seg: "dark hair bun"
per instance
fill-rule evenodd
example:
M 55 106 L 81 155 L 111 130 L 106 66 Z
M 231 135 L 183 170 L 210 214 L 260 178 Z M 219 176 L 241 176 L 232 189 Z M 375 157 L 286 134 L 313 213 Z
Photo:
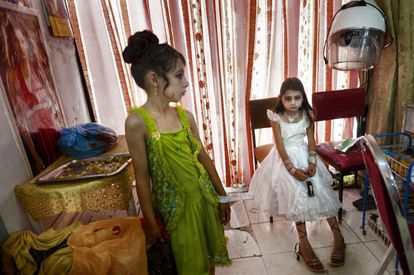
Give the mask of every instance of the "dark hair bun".
M 153 48 L 159 44 L 159 40 L 155 34 L 147 30 L 137 32 L 133 35 L 129 37 L 127 46 L 123 52 L 123 58 L 126 63 L 134 63 L 139 62 L 149 49 Z

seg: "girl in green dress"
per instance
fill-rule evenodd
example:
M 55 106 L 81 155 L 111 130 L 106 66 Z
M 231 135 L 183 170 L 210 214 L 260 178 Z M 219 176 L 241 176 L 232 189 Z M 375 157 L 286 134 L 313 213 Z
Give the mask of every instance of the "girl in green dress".
M 146 237 L 149 246 L 162 237 L 156 222 L 156 217 L 161 217 L 171 238 L 171 245 L 179 275 L 190 275 L 214 274 L 215 265 L 228 265 L 230 262 L 227 251 L 223 225 L 228 224 L 230 217 L 230 208 L 225 191 L 212 161 L 202 146 L 193 114 L 179 106 L 173 107 L 169 103 L 178 103 L 186 93 L 188 82 L 184 74 L 185 62 L 183 55 L 167 44 L 159 44 L 158 38 L 150 30 L 136 33 L 129 38 L 127 47 L 123 51 L 124 61 L 131 64 L 131 72 L 138 86 L 147 92 L 147 102 L 142 106 L 131 110 L 125 124 L 126 138 L 134 167 L 139 201 L 146 221 L 147 233 Z

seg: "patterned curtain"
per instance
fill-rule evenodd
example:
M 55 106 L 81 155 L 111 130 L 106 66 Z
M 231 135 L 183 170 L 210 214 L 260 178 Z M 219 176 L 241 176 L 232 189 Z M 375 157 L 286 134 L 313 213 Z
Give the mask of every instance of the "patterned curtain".
M 207 151 L 214 161 L 220 176 L 227 185 L 243 185 L 248 183 L 253 172 L 251 137 L 247 110 L 248 100 L 276 96 L 283 80 L 289 76 L 297 76 L 303 81 L 309 101 L 313 92 L 346 88 L 359 85 L 356 75 L 329 70 L 323 61 L 323 47 L 332 17 L 342 4 L 341 0 L 328 1 L 318 0 L 263 0 L 247 1 L 215 0 L 209 1 L 187 0 L 174 1 L 170 0 L 100 0 L 100 5 L 106 27 L 121 88 L 125 107 L 140 105 L 145 102 L 145 93 L 141 92 L 131 78 L 128 67 L 122 62 L 121 53 L 130 34 L 143 29 L 149 29 L 156 33 L 161 42 L 167 41 L 185 55 L 187 62 L 187 75 L 190 83 L 188 95 L 183 99 L 182 105 L 193 112 L 198 123 L 201 138 Z M 317 142 L 351 136 L 353 132 L 352 121 L 340 121 L 317 123 Z M 258 145 L 272 141 L 272 131 L 262 133 L 258 140 Z M 82 39 L 76 39 L 82 56 Z M 69 6 L 76 11 L 73 3 L 77 0 L 68 0 Z M 72 23 L 76 23 L 76 13 L 72 14 Z M 83 64 L 84 72 L 88 77 L 87 66 Z
M 219 173 L 228 185 L 243 185 L 250 180 L 250 173 L 249 148 L 247 144 L 245 114 L 247 88 L 251 74 L 251 67 L 253 55 L 248 45 L 252 33 L 249 29 L 249 24 L 255 24 L 255 17 L 248 17 L 255 8 L 255 1 L 243 1 L 242 3 L 228 0 L 202 1 L 190 0 L 182 0 L 181 4 L 184 12 L 184 26 L 186 39 L 187 53 L 194 94 L 192 103 L 199 123 L 202 138 L 207 151 L 214 160 Z
M 298 0 L 269 1 L 265 0 L 258 0 L 257 21 L 259 26 L 269 26 L 265 29 L 258 27 L 256 31 L 255 58 L 254 64 L 253 85 L 250 97 L 252 99 L 278 96 L 280 85 L 285 78 L 295 76 L 301 79 L 304 85 L 308 100 L 311 101 L 312 92 L 327 91 L 358 86 L 358 81 L 351 81 L 351 75 L 355 76 L 357 72 L 342 72 L 332 70 L 325 65 L 323 49 L 327 34 L 333 15 L 346 1 L 336 0 L 332 1 L 314 0 L 310 1 Z M 316 142 L 335 140 L 353 136 L 355 132 L 352 119 L 321 122 L 316 123 Z M 271 142 L 271 130 L 262 130 L 258 137 L 258 144 L 263 144 Z M 270 49 L 274 54 L 268 55 L 266 49 Z M 358 79 L 353 76 L 353 80 Z M 267 42 L 274 41 L 274 43 Z
M 368 95 L 368 99 L 370 103 L 367 120 L 367 132 L 373 134 L 397 132 L 401 131 L 403 127 L 402 123 L 406 103 L 414 103 L 414 47 L 413 49 L 414 41 L 413 20 L 414 8 L 411 0 L 377 0 L 376 2 L 385 14 L 388 20 L 388 27 L 389 35 L 395 38 L 390 47 L 383 50 L 378 63 L 370 73 L 369 78 Z

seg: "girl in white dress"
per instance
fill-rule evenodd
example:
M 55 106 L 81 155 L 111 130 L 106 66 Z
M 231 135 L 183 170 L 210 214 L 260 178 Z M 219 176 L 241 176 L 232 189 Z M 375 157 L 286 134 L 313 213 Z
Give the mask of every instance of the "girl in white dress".
M 315 148 L 314 129 L 311 109 L 306 96 L 303 85 L 298 78 L 288 78 L 282 84 L 277 104 L 274 111 L 267 110 L 267 114 L 273 130 L 275 145 L 254 174 L 250 184 L 250 192 L 258 204 L 261 210 L 272 216 L 278 216 L 295 222 L 299 240 L 295 247 L 295 251 L 298 260 L 302 256 L 307 268 L 315 272 L 326 272 L 324 266 L 315 255 L 307 237 L 305 222 L 326 218 L 333 233 L 334 243 L 330 261 L 330 266 L 342 266 L 345 262 L 345 246 L 343 237 L 339 228 L 336 216 L 341 204 L 331 187 L 333 179 L 323 162 L 317 159 Z

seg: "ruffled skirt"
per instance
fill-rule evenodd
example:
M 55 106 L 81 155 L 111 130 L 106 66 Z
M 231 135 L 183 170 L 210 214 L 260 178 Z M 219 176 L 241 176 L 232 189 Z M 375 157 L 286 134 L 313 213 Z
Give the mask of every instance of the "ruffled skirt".
M 274 217 L 279 216 L 287 220 L 294 221 L 311 221 L 336 216 L 341 204 L 331 186 L 333 179 L 323 162 L 319 158 L 317 162 L 317 170 L 314 176 L 307 179 L 312 181 L 315 197 L 308 197 L 307 186 L 305 182 L 300 182 L 289 173 L 285 167 L 277 151 L 274 147 L 260 165 L 254 174 L 250 184 L 249 194 L 256 202 L 260 210 Z M 302 169 L 306 171 L 308 166 L 308 157 L 307 144 L 286 147 L 289 157 L 294 167 Z

